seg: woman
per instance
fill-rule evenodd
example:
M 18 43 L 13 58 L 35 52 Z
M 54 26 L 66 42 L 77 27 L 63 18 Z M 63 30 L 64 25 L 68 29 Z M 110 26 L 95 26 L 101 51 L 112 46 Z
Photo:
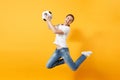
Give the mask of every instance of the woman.
M 51 22 L 51 18 L 48 16 L 46 16 L 46 22 L 50 30 L 55 34 L 56 34 L 56 37 L 54 43 L 56 45 L 56 49 L 52 56 L 51 57 L 47 64 L 47 68 L 49 68 L 49 69 L 61 64 L 67 63 L 70 67 L 71 69 L 75 71 L 80 65 L 87 57 L 88 56 L 93 52 L 89 51 L 85 51 L 81 53 L 83 54 L 75 61 L 77 62 L 73 62 L 72 58 L 70 56 L 68 47 L 66 43 L 66 39 L 70 30 L 70 25 L 74 20 L 74 16 L 72 14 L 68 14 L 65 19 L 65 22 L 62 24 L 56 25 L 58 26 L 53 26 L 53 24 Z

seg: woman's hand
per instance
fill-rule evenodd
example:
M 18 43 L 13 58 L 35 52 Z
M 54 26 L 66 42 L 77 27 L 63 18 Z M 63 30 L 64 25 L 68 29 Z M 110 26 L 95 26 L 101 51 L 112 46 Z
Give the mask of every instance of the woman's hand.
M 46 16 L 46 21 L 51 21 L 52 17 L 47 15 Z

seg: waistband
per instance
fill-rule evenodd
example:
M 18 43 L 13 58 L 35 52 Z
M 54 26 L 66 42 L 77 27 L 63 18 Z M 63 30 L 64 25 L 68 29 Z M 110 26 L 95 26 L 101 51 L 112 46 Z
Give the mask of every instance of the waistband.
M 67 48 L 63 48 L 57 49 L 56 47 L 56 50 L 63 50 L 61 49 L 69 50 L 69 48 L 65 47 Z

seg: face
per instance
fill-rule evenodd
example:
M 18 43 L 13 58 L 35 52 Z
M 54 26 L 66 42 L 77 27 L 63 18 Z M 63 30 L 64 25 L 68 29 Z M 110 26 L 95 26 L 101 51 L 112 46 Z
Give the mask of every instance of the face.
M 65 25 L 70 25 L 73 21 L 73 17 L 71 16 L 67 16 L 65 19 Z

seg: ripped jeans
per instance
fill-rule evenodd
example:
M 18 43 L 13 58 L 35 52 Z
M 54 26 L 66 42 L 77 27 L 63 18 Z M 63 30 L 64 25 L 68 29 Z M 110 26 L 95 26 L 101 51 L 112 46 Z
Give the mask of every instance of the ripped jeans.
M 81 55 L 76 61 L 77 62 L 73 62 L 72 58 L 70 57 L 69 50 L 68 48 L 62 48 L 60 49 L 56 49 L 55 51 L 49 60 L 46 66 L 48 67 L 46 68 L 50 68 L 49 69 L 59 65 L 62 64 L 67 63 L 74 72 L 80 65 L 87 57 L 85 55 Z

